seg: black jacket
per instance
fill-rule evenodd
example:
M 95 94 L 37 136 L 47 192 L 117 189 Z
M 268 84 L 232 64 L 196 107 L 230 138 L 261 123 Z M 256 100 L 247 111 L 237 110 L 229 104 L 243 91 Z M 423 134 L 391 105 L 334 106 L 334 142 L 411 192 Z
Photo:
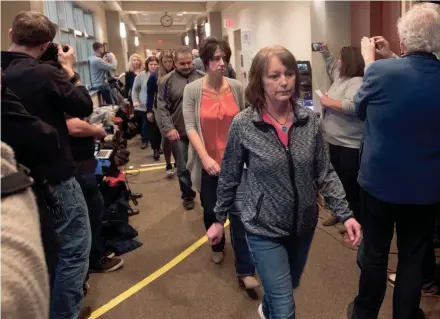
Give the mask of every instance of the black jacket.
M 1 63 L 7 85 L 20 99 L 23 105 L 28 112 L 55 128 L 59 136 L 59 148 L 50 148 L 50 152 L 44 153 L 46 161 L 40 168 L 40 172 L 46 177 L 51 184 L 56 184 L 73 176 L 75 172 L 75 166 L 69 144 L 69 135 L 64 115 L 66 113 L 72 116 L 83 118 L 89 116 L 93 110 L 93 103 L 88 92 L 84 86 L 73 86 L 63 71 L 56 67 L 47 63 L 42 63 L 30 56 L 22 53 L 12 52 L 1 52 Z M 33 141 L 34 136 L 28 134 L 29 141 Z M 16 130 L 22 129 L 16 126 Z

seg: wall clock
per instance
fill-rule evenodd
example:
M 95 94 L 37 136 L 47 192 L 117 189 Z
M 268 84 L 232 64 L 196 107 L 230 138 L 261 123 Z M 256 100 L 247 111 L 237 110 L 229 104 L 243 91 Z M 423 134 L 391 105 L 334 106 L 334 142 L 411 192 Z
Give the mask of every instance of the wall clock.
M 167 14 L 167 12 L 164 13 L 166 14 L 162 16 L 160 20 L 160 21 L 162 25 L 162 26 L 167 27 L 168 27 L 172 26 L 173 22 L 173 20 L 171 16 Z

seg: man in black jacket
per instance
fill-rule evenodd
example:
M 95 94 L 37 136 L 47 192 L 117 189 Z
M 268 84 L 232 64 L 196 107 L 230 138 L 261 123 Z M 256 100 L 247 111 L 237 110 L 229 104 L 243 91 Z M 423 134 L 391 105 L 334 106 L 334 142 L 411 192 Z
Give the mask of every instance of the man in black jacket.
M 93 109 L 93 104 L 88 92 L 80 83 L 79 77 L 73 70 L 75 55 L 72 47 L 66 45 L 66 53 L 59 44 L 53 60 L 58 60 L 59 67 L 39 61 L 42 55 L 53 46 L 52 42 L 56 34 L 56 26 L 45 16 L 36 12 L 20 12 L 14 20 L 9 34 L 12 44 L 7 52 L 2 52 L 2 66 L 9 88 L 17 95 L 28 112 L 55 128 L 59 137 L 59 147 L 46 154 L 48 160 L 40 164 L 35 173 L 47 180 L 53 192 L 54 201 L 52 211 L 56 230 L 60 238 L 60 250 L 51 302 L 51 318 L 75 319 L 79 317 L 83 295 L 83 285 L 87 272 L 91 241 L 90 228 L 86 203 L 80 187 L 74 177 L 75 167 L 68 141 L 69 135 L 64 117 L 65 113 L 77 117 L 88 117 Z M 31 141 L 35 137 L 28 135 Z

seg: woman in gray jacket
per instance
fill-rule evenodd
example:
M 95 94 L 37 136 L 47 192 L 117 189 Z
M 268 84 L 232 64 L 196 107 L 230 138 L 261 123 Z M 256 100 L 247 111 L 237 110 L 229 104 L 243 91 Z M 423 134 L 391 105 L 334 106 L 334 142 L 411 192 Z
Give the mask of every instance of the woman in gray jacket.
M 142 138 L 142 149 L 144 149 L 148 146 L 147 125 L 147 83 L 149 78 L 151 74 L 155 72 L 158 66 L 158 60 L 155 56 L 151 56 L 146 59 L 145 65 L 145 70 L 139 73 L 136 77 L 133 84 L 131 95 L 135 112 L 134 116 L 138 127 L 139 132 Z
M 263 285 L 265 296 L 259 312 L 261 318 L 272 318 L 295 319 L 295 305 L 292 292 L 298 285 L 306 261 L 318 218 L 317 191 L 321 192 L 331 208 L 345 226 L 350 240 L 355 246 L 360 239 L 360 226 L 353 217 L 346 201 L 343 188 L 330 163 L 327 148 L 317 116 L 310 110 L 297 105 L 296 101 L 299 95 L 300 83 L 300 76 L 295 58 L 286 48 L 278 47 L 261 49 L 252 62 L 246 96 L 250 106 L 235 117 L 232 122 L 224 155 L 217 189 L 216 220 L 208 231 L 208 238 L 213 245 L 217 244 L 224 236 L 223 225 L 229 212 L 234 204 L 237 188 L 241 183 L 244 163 L 248 167 L 245 182 L 244 207 L 239 215 L 245 227 L 248 244 Z
M 360 189 L 357 180 L 359 169 L 359 154 L 360 144 L 364 130 L 364 122 L 356 115 L 353 99 L 362 84 L 362 79 L 364 72 L 365 64 L 360 49 L 356 47 L 350 46 L 343 47 L 340 52 L 340 57 L 337 59 L 330 53 L 326 44 L 322 44 L 321 51 L 326 64 L 327 72 L 332 82 L 332 84 L 327 94 L 321 97 L 321 104 L 323 108 L 323 119 L 322 121 L 324 136 L 329 145 L 330 160 L 343 185 L 350 208 L 356 214 L 359 209 L 359 199 Z M 323 222 L 323 226 L 331 226 L 337 224 L 337 218 L 332 216 Z
M 230 58 L 230 51 L 228 43 L 213 37 L 209 37 L 203 41 L 200 50 L 200 56 L 206 68 L 206 76 L 185 86 L 183 101 L 183 111 L 185 126 L 190 143 L 188 158 L 188 169 L 191 173 L 192 182 L 200 192 L 201 201 L 204 211 L 204 222 L 207 230 L 216 221 L 214 210 L 217 199 L 217 187 L 221 164 L 226 144 L 229 128 L 233 119 L 244 107 L 244 97 L 241 84 L 235 80 L 224 77 L 226 65 Z M 231 224 L 231 240 L 235 255 L 237 276 L 241 287 L 246 288 L 252 297 L 257 298 L 254 290 L 259 284 L 255 277 L 255 268 L 247 246 L 243 225 L 237 215 L 239 209 L 232 206 L 228 213 Z M 223 236 L 216 245 L 212 245 L 212 261 L 217 264 L 222 262 L 224 258 L 225 237 Z

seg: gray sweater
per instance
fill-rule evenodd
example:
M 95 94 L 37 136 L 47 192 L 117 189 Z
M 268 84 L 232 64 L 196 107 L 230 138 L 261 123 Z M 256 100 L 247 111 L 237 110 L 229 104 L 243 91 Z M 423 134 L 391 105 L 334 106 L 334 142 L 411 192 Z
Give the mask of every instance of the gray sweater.
M 131 93 L 132 101 L 133 101 L 133 105 L 140 104 L 140 105 L 134 107 L 135 110 L 146 112 L 147 110 L 146 106 L 147 100 L 147 84 L 150 74 L 149 72 L 143 71 L 136 76 L 136 77 L 134 81 Z
M 322 123 L 326 141 L 331 144 L 344 147 L 353 148 L 360 148 L 360 142 L 362 138 L 364 130 L 364 122 L 359 119 L 355 111 L 353 99 L 362 84 L 362 77 L 345 78 L 341 77 L 339 71 L 336 58 L 331 53 L 323 54 L 328 74 L 332 81 L 332 84 L 328 92 L 329 98 L 342 101 L 342 111 L 338 111 L 333 109 L 327 108 L 323 111 L 323 119 Z
M 185 123 L 185 127 L 187 132 L 194 130 L 198 133 L 203 144 L 204 144 L 200 118 L 200 107 L 202 98 L 203 78 L 202 78 L 189 84 L 185 88 L 183 98 L 183 115 Z M 202 164 L 196 151 L 190 143 L 188 154 L 188 162 L 187 167 L 191 174 L 192 181 L 196 189 L 201 190 L 201 180 Z M 232 90 L 236 102 L 241 112 L 245 107 L 245 103 L 243 90 L 240 82 L 225 77 L 225 79 L 229 84 Z
M 244 207 L 240 215 L 242 221 L 247 231 L 253 234 L 275 238 L 294 234 L 299 236 L 308 235 L 315 229 L 318 219 L 317 195 L 319 191 L 324 197 L 330 208 L 342 223 L 353 215 L 348 206 L 342 185 L 330 162 L 327 144 L 324 140 L 320 123 L 313 111 L 296 105 L 293 128 L 289 133 L 289 146 L 285 147 L 280 142 L 273 126 L 263 121 L 259 110 L 251 106 L 244 110 L 233 119 L 223 160 L 217 190 L 217 203 L 215 209 L 217 221 L 224 223 L 227 215 L 234 205 L 237 188 L 242 181 L 243 164 L 247 163 L 247 175 L 245 183 Z
M 107 63 L 101 58 L 100 58 L 93 55 L 89 57 L 89 61 L 91 77 L 91 83 L 92 87 L 96 87 L 104 84 L 108 81 L 107 80 L 106 78 L 108 73 L 116 70 L 117 65 L 117 61 L 115 60 L 111 63 Z

